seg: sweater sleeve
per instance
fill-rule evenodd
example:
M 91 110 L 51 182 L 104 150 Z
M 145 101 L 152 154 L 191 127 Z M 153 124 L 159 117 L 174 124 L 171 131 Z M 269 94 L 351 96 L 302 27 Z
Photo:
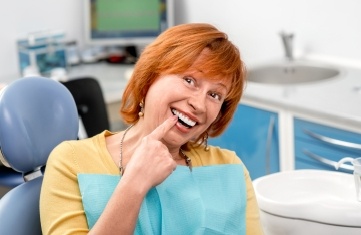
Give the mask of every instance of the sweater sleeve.
M 261 235 L 263 234 L 262 227 L 260 220 L 259 209 L 256 197 L 251 179 L 249 173 L 247 169 L 244 169 L 247 188 L 247 197 L 246 218 L 247 222 L 246 220 L 247 235 Z
M 40 197 L 40 212 L 42 231 L 44 235 L 53 234 L 88 234 L 88 228 L 77 181 L 76 162 L 75 153 L 70 142 L 63 142 L 54 149 L 50 155 L 46 167 Z

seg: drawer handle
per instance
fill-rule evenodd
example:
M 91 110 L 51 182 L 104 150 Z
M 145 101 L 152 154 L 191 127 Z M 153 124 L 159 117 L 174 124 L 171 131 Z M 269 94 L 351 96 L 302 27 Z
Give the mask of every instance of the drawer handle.
M 326 158 L 320 156 L 309 151 L 305 149 L 304 148 L 303 152 L 305 155 L 315 160 L 333 168 L 333 169 L 337 169 L 335 168 L 338 162 L 333 161 Z M 339 168 L 340 169 L 348 170 L 353 171 L 354 169 L 354 167 L 350 165 L 345 164 L 341 164 Z
M 330 144 L 343 147 L 351 148 L 359 150 L 361 150 L 361 144 L 354 143 L 340 140 L 336 139 L 335 139 L 321 135 L 315 133 L 306 129 L 303 131 L 308 135 L 314 138 L 324 142 Z

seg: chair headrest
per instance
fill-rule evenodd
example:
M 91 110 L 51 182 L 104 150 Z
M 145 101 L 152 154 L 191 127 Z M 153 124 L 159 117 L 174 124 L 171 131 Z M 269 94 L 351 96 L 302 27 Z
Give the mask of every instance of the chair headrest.
M 12 167 L 16 171 L 26 173 L 45 165 L 49 155 L 55 146 L 65 140 L 73 140 L 77 138 L 79 123 L 77 109 L 73 98 L 71 94 L 65 86 L 58 82 L 47 78 L 39 77 L 29 77 L 16 80 L 2 90 L 0 96 L 0 146 L 2 154 L 2 161 L 4 165 Z

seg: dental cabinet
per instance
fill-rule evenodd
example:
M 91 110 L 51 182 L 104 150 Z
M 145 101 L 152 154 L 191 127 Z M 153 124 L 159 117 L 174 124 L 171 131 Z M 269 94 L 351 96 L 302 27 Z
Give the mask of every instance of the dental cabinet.
M 248 81 L 242 98 L 233 120 L 222 136 L 210 141 L 211 144 L 234 150 L 248 168 L 252 179 L 278 171 L 287 171 L 297 169 L 319 169 L 335 171 L 334 163 L 344 157 L 361 157 L 361 68 L 334 65 L 338 72 L 333 78 L 326 80 L 301 83 L 291 82 L 280 84 L 263 83 Z M 338 171 L 353 172 L 349 169 L 341 169 Z M 251 65 L 249 71 L 253 70 Z
M 252 179 L 255 179 L 268 174 L 283 171 L 297 169 L 319 169 L 335 171 L 335 163 L 344 157 L 361 157 L 361 130 L 357 133 L 352 130 L 357 126 L 351 125 L 348 127 L 339 125 L 326 117 L 297 112 L 292 113 L 289 109 L 280 108 L 276 106 L 272 107 L 267 107 L 251 102 L 241 102 L 236 111 L 233 120 L 221 136 L 209 140 L 210 144 L 233 150 L 241 159 L 249 171 Z M 340 171 L 352 173 L 351 167 L 345 166 L 339 169 Z

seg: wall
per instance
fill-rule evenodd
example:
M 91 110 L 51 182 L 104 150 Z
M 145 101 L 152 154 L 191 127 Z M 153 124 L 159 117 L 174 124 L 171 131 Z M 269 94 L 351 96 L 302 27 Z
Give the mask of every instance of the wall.
M 312 55 L 313 57 L 357 66 L 361 65 L 361 29 L 360 25 L 361 19 L 359 12 L 361 8 L 361 0 L 296 0 L 292 1 L 286 0 L 175 0 L 176 14 L 175 23 L 196 22 L 210 22 L 229 34 L 230 39 L 240 48 L 246 63 L 251 64 L 283 57 L 283 49 L 278 33 L 282 30 L 295 32 L 295 45 L 297 56 Z M 76 39 L 82 47 L 83 40 L 82 35 L 82 0 L 12 0 L 3 2 L 0 11 L 0 29 L 2 30 L 0 40 L 0 82 L 10 77 L 19 76 L 18 65 L 15 42 L 18 37 L 24 35 L 28 32 L 46 29 L 63 29 L 69 39 Z
M 2 1 L 0 8 L 0 28 L 1 32 L 0 43 L 0 81 L 6 80 L 9 77 L 19 76 L 18 61 L 16 45 L 17 38 L 25 36 L 29 32 L 51 29 L 64 30 L 68 39 L 76 39 L 81 38 L 82 34 L 81 30 L 82 26 L 82 14 L 81 10 L 82 0 L 13 0 L 9 1 Z
M 283 57 L 284 53 L 279 33 L 282 30 L 294 32 L 295 36 L 294 44 L 297 56 L 310 55 L 314 58 L 348 64 L 357 66 L 361 66 L 361 15 L 359 11 L 361 7 L 361 1 L 357 0 L 263 0 L 191 0 L 182 0 L 175 4 L 185 10 L 185 15 L 177 14 L 177 22 L 211 22 L 228 33 L 230 38 L 238 45 L 247 63 L 255 63 Z

